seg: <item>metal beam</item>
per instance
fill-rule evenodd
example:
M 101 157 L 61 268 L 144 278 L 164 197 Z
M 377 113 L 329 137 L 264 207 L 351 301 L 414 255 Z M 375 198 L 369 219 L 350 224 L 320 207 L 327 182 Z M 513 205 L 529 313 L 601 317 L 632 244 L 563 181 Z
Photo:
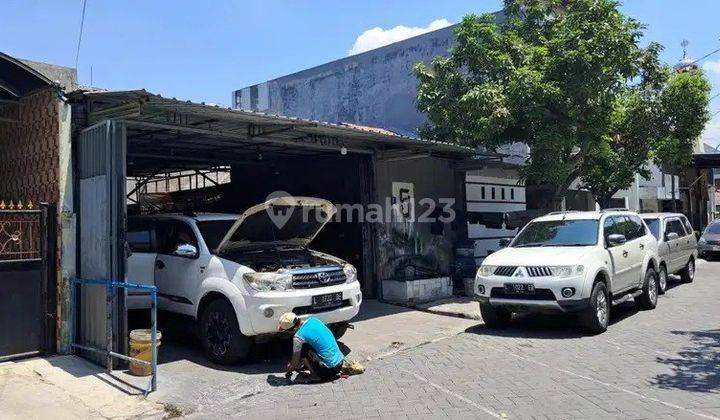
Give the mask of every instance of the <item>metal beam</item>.
M 187 132 L 212 136 L 235 139 L 241 141 L 248 141 L 247 135 L 243 135 L 213 130 L 159 123 L 133 120 L 125 120 L 126 124 L 131 127 L 144 127 L 154 129 L 159 129 L 172 130 L 182 132 Z M 298 147 L 311 149 L 335 151 L 339 153 L 341 148 L 345 147 L 348 152 L 363 154 L 374 154 L 373 150 L 355 148 L 344 146 L 344 143 L 334 146 L 319 144 L 317 138 L 311 141 L 305 140 L 285 140 L 266 138 L 262 138 L 261 142 L 265 143 L 280 144 L 288 146 Z
M 200 171 L 201 170 L 196 170 L 195 172 L 200 175 L 204 178 L 210 181 L 210 182 L 216 186 L 220 185 L 219 184 L 219 183 L 207 176 L 207 174 Z
M 18 89 L 4 80 L 0 80 L 0 89 L 2 89 L 6 91 L 12 95 L 16 97 L 20 97 L 21 96 Z

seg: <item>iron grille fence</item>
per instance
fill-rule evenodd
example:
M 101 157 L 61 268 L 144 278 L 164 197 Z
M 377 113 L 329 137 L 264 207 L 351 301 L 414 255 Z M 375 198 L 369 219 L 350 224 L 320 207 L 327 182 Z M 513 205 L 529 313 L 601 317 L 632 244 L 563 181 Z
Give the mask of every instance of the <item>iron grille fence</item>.
M 6 204 L 0 200 L 0 261 L 21 261 L 40 260 L 42 256 L 42 210 L 34 209 L 31 203 L 24 205 L 21 202 L 17 204 L 12 203 Z

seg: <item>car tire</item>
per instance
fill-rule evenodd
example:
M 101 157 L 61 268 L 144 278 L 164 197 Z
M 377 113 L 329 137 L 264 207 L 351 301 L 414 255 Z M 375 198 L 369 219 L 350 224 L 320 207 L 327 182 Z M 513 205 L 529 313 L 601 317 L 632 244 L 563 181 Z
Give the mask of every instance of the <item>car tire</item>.
M 339 340 L 347 331 L 348 327 L 348 323 L 346 322 L 343 322 L 339 323 L 333 324 L 329 327 L 334 336 L 336 340 Z
M 694 281 L 695 273 L 695 260 L 691 258 L 688 262 L 684 269 L 680 272 L 681 280 L 685 283 L 690 283 Z
M 660 270 L 658 273 L 658 293 L 661 295 L 665 294 L 667 288 L 668 276 L 666 267 L 663 265 L 660 266 Z
M 496 329 L 505 328 L 510 322 L 513 314 L 507 309 L 503 307 L 494 307 L 489 304 L 480 304 L 480 310 L 485 326 L 491 329 Z
M 609 323 L 611 303 L 609 295 L 605 283 L 598 281 L 593 287 L 590 297 L 588 307 L 580 313 L 580 321 L 583 327 L 590 332 L 596 334 L 602 333 L 606 331 Z
M 637 305 L 643 309 L 653 309 L 656 307 L 658 298 L 659 290 L 658 279 L 655 270 L 652 268 L 648 268 L 645 275 L 644 284 L 641 294 L 635 298 Z
M 203 310 L 200 316 L 199 325 L 200 338 L 206 357 L 214 363 L 225 365 L 238 363 L 247 357 L 252 345 L 252 339 L 241 333 L 235 312 L 231 304 L 226 299 L 217 299 L 210 302 Z

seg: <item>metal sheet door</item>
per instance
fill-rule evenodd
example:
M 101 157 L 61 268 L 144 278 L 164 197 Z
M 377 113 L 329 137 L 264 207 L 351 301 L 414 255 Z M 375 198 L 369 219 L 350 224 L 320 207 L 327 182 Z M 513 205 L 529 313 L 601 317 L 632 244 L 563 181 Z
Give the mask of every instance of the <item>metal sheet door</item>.
M 86 279 L 96 279 L 108 281 L 124 281 L 126 268 L 125 243 L 126 206 L 125 198 L 126 182 L 126 128 L 122 121 L 105 121 L 83 131 L 79 137 L 77 147 L 78 156 L 79 202 L 79 247 L 80 263 L 79 277 Z M 118 296 L 114 296 L 111 289 L 94 286 L 83 286 L 79 292 L 80 310 L 77 327 L 79 344 L 104 349 L 110 347 L 115 351 L 124 352 L 126 318 L 123 291 L 117 291 Z M 90 353 L 82 355 L 104 365 L 110 360 Z

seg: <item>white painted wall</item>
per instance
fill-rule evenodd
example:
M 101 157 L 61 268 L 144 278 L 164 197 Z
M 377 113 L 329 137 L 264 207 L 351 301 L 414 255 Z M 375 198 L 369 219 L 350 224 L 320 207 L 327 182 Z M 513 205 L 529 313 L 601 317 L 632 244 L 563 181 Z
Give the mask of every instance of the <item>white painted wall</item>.
M 468 223 L 468 239 L 475 241 L 474 254 L 478 263 L 482 261 L 488 254 L 501 248 L 499 244 L 501 239 L 514 237 L 518 229 L 507 229 L 504 222 L 504 214 L 508 212 L 522 211 L 526 210 L 526 189 L 520 182 L 517 171 L 498 168 L 487 168 L 480 170 L 467 172 L 465 180 L 465 189 L 468 215 L 485 213 L 490 218 L 496 219 L 499 223 L 491 222 L 485 224 L 481 223 Z

